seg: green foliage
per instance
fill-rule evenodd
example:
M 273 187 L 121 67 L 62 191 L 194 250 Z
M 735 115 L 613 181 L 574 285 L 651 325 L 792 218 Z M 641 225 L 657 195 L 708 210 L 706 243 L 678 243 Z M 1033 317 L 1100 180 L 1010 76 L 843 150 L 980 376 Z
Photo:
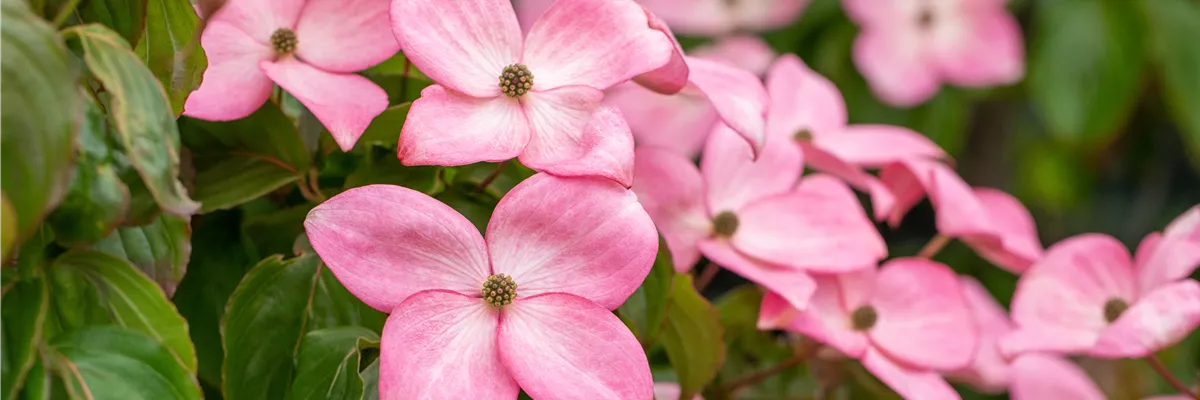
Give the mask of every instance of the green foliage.
M 111 235 L 94 244 L 95 249 L 108 253 L 123 259 L 127 259 L 136 267 L 162 288 L 168 296 L 172 295 L 187 270 L 188 260 L 191 250 L 191 231 L 188 220 L 174 215 L 163 214 L 149 224 L 131 227 L 121 227 Z
M 195 378 L 184 368 L 167 348 L 136 332 L 118 327 L 93 327 L 58 337 L 48 346 L 56 354 L 52 358 L 52 367 L 66 382 L 67 390 L 72 398 L 85 398 L 122 400 L 135 398 L 160 399 L 202 399 L 202 394 Z
M 650 348 L 661 333 L 666 321 L 668 305 L 674 292 L 673 281 L 675 277 L 673 262 L 665 240 L 659 239 L 659 251 L 652 269 L 643 283 L 620 307 L 618 312 L 630 327 L 644 348 Z
M 45 280 L 38 278 L 4 285 L 4 291 L 0 299 L 0 318 L 3 322 L 3 328 L 0 332 L 0 355 L 3 359 L 0 375 L 0 385 L 3 389 L 3 399 L 14 399 L 22 387 L 24 379 L 33 366 L 38 353 L 38 342 L 42 334 L 42 327 L 48 311 L 48 293 Z M 2 271 L 5 275 L 16 274 L 10 268 Z
M 1200 170 L 1200 111 L 1200 74 L 1195 73 L 1200 70 L 1200 46 L 1196 46 L 1194 41 L 1196 37 L 1200 37 L 1200 4 L 1184 0 L 1141 1 L 1140 4 L 1150 31 L 1151 49 L 1160 75 L 1167 102 L 1174 120 L 1178 123 L 1189 154 L 1195 167 Z
M 314 400 L 333 399 L 356 400 L 362 398 L 365 384 L 359 368 L 365 368 L 363 361 L 364 350 L 378 349 L 379 337 L 375 332 L 361 327 L 349 326 L 311 331 L 304 336 L 296 356 L 296 377 L 288 399 L 297 400 Z
M 679 273 L 673 280 L 670 303 L 667 307 L 667 316 L 662 335 L 662 341 L 669 359 L 677 374 L 682 392 L 681 399 L 688 399 L 702 390 L 715 376 L 725 359 L 726 351 L 722 337 L 723 331 L 717 310 L 694 289 L 692 276 Z
M 184 103 L 188 95 L 200 85 L 207 62 L 204 52 L 199 43 L 199 19 L 193 6 L 188 0 L 149 0 L 146 5 L 145 30 L 139 40 L 129 39 L 129 43 L 136 43 L 135 51 L 139 57 L 157 78 L 169 99 L 173 113 L 176 117 L 182 112 Z

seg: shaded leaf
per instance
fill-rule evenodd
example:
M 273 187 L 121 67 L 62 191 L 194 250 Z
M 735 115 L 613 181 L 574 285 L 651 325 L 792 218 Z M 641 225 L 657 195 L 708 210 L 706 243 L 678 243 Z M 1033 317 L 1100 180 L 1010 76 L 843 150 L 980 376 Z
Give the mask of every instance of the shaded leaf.
M 299 177 L 296 173 L 266 159 L 249 155 L 232 155 L 200 171 L 197 175 L 195 197 L 202 202 L 201 213 L 230 208 L 262 196 L 296 181 Z
M 10 252 L 15 243 L 17 232 L 17 215 L 6 195 L 0 193 L 0 262 L 6 262 L 9 258 Z
M 248 254 L 256 258 L 263 258 L 273 255 L 284 255 L 295 254 L 292 250 L 296 238 L 304 234 L 303 222 L 308 212 L 315 205 L 307 203 L 302 205 L 287 209 L 246 212 L 241 225 L 241 236 L 242 244 Z
M 398 144 L 399 136 L 411 106 L 412 102 L 406 102 L 395 106 L 389 107 L 373 120 L 356 143 L 355 148 L 362 149 L 374 144 L 389 147 L 393 149 L 393 162 L 396 158 L 394 151 Z
M 667 312 L 667 322 L 662 335 L 662 341 L 668 357 L 677 374 L 681 389 L 681 398 L 690 398 L 696 394 L 714 378 L 724 361 L 726 351 L 723 338 L 723 330 L 716 309 L 693 288 L 692 276 L 685 274 L 676 274 L 674 279 L 670 305 Z
M 80 16 L 84 22 L 91 22 L 100 23 L 112 29 L 130 43 L 136 43 L 141 37 L 146 23 L 147 5 L 147 0 L 86 0 L 77 7 Z
M 439 176 L 439 172 L 443 168 L 435 166 L 403 166 L 398 162 L 394 148 L 370 145 L 366 149 L 366 154 L 352 173 L 346 177 L 344 188 L 349 188 L 375 184 L 387 184 L 403 186 L 431 195 L 435 195 L 441 192 L 445 186 Z
M 333 399 L 360 400 L 364 394 L 364 380 L 359 374 L 359 366 L 362 359 L 362 350 L 368 348 L 377 348 L 379 344 L 379 334 L 361 327 L 350 326 L 311 331 L 304 336 L 295 360 L 297 372 L 289 399 Z
M 128 260 L 164 290 L 168 297 L 172 296 L 187 270 L 188 260 L 191 253 L 191 227 L 188 219 L 168 214 L 163 214 L 147 225 L 132 227 L 121 227 L 114 233 L 95 245 L 96 249 Z
M 48 216 L 47 221 L 55 231 L 57 241 L 67 246 L 81 245 L 99 240 L 113 231 L 124 218 L 130 199 L 129 191 L 118 175 L 116 170 L 109 162 L 109 150 L 105 142 L 106 131 L 104 114 L 94 101 L 88 101 L 83 125 L 78 136 L 78 163 L 67 194 L 62 203 Z
M 340 283 L 329 269 L 322 264 L 320 275 L 316 285 L 310 315 L 310 329 L 320 329 L 351 325 L 365 327 L 380 334 L 387 315 L 370 307 L 355 297 L 346 289 Z
M 3 321 L 3 326 L 0 332 L 0 345 L 2 345 L 2 371 L 0 371 L 0 385 L 3 389 L 3 399 L 14 399 L 21 390 L 26 376 L 31 370 L 38 355 L 38 343 L 43 336 L 42 329 L 48 310 L 48 292 L 45 280 L 40 278 L 24 279 L 4 287 L 1 304 L 0 317 Z
M 199 24 L 199 20 L 191 3 L 187 0 L 149 0 L 146 5 L 145 32 L 139 40 L 130 39 L 129 43 L 136 43 L 136 53 L 155 75 L 166 92 L 175 116 L 181 115 L 185 101 L 189 94 L 199 87 L 207 62 L 204 51 L 196 40 Z
M 379 399 L 378 379 L 379 377 L 379 367 L 380 361 L 377 359 L 359 373 L 360 377 L 364 382 L 364 388 L 362 400 L 375 400 Z
M 56 352 L 52 364 L 57 373 L 67 381 L 67 388 L 73 398 L 104 399 L 201 399 L 202 395 L 197 381 L 178 362 L 169 350 L 150 338 L 139 333 L 115 326 L 99 326 L 65 334 L 54 339 L 50 347 Z
M 664 325 L 669 300 L 673 290 L 672 283 L 674 276 L 674 265 L 669 250 L 664 241 L 660 238 L 658 255 L 650 272 L 643 283 L 635 291 L 618 309 L 620 316 L 632 324 L 631 329 L 644 348 L 650 348 L 658 337 Z
M 1151 28 L 1151 36 L 1155 58 L 1163 80 L 1163 88 L 1169 109 L 1181 128 L 1183 138 L 1194 166 L 1200 170 L 1200 111 L 1200 72 L 1200 47 L 1194 44 L 1195 38 L 1200 37 L 1200 4 L 1185 0 L 1139 1 L 1148 20 L 1147 26 Z

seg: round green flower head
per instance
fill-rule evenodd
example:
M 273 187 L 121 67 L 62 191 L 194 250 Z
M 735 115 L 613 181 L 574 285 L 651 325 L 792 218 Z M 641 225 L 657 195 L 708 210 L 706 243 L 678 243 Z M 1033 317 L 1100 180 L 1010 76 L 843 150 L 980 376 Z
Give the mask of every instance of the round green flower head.
M 491 275 L 483 284 L 482 289 L 482 296 L 488 304 L 497 307 L 501 307 L 509 304 L 515 299 L 517 287 L 512 277 L 504 274 Z

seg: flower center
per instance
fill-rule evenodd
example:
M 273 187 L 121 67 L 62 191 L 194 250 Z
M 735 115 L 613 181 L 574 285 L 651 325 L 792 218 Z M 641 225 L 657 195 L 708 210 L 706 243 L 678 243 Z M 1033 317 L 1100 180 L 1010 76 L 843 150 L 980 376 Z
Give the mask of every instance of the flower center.
M 515 299 L 517 287 L 512 277 L 504 274 L 498 274 L 490 276 L 483 284 L 481 292 L 483 297 L 488 304 L 497 307 L 501 307 L 509 304 Z
M 858 308 L 851 314 L 852 328 L 857 331 L 865 331 L 871 328 L 876 324 L 878 315 L 875 309 L 870 306 L 865 305 Z
M 730 211 L 724 211 L 717 214 L 713 220 L 713 231 L 716 236 L 725 237 L 730 237 L 735 233 L 739 225 L 739 221 L 736 215 Z
M 807 129 L 800 129 L 793 136 L 794 140 L 800 142 L 804 142 L 811 141 L 813 137 L 811 131 Z
M 293 30 L 286 28 L 279 28 L 271 34 L 271 43 L 276 54 L 281 56 L 290 54 L 295 51 L 297 43 L 297 38 L 296 34 Z
M 1107 322 L 1111 323 L 1118 319 L 1129 307 L 1128 303 L 1124 300 L 1120 298 L 1115 297 L 1109 299 L 1104 306 L 1104 315 Z
M 512 64 L 504 68 L 499 78 L 499 86 L 505 95 L 511 97 L 519 97 L 527 93 L 532 88 L 534 76 L 526 66 L 522 64 Z
M 926 30 L 932 27 L 934 23 L 935 17 L 933 10 L 928 6 L 924 6 L 919 12 L 917 18 L 917 26 L 923 30 Z

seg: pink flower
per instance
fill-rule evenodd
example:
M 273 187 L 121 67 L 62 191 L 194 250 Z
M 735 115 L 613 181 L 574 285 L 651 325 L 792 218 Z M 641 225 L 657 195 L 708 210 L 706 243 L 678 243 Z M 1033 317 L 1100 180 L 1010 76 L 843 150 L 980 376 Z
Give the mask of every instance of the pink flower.
M 978 344 L 978 334 L 954 272 L 944 265 L 924 259 L 904 258 L 889 261 L 877 270 L 871 269 L 830 276 L 816 276 L 817 288 L 807 309 L 795 309 L 782 299 L 780 292 L 769 293 L 764 297 L 758 325 L 760 329 L 784 329 L 804 334 L 860 361 L 865 368 L 906 399 L 934 400 L 959 398 L 958 394 L 937 372 L 963 368 L 971 361 Z
M 1032 216 L 1017 199 L 999 190 L 987 188 L 972 188 L 947 165 L 938 161 L 925 159 L 911 159 L 886 165 L 880 173 L 880 178 L 890 199 L 876 204 L 876 217 L 880 220 L 886 219 L 891 226 L 898 226 L 904 215 L 924 197 L 928 196 L 936 212 L 936 227 L 942 235 L 960 239 L 980 255 L 994 264 L 1018 275 L 1043 256 L 1043 251 Z
M 619 85 L 609 90 L 605 102 L 621 110 L 629 124 L 638 146 L 658 147 L 693 158 L 698 153 L 715 125 L 722 122 L 732 127 L 757 149 L 763 144 L 765 114 L 768 101 L 766 92 L 758 77 L 774 57 L 773 53 L 761 39 L 747 36 L 726 39 L 709 48 L 696 49 L 693 56 L 685 58 L 690 67 L 689 84 L 681 93 L 665 95 L 633 83 Z
M 935 94 L 943 81 L 968 87 L 982 87 L 1019 81 L 1023 75 L 1023 45 L 1019 26 L 1013 17 L 1006 12 L 1004 0 L 951 0 L 935 1 L 913 0 L 842 0 L 847 14 L 861 26 L 861 32 L 854 43 L 853 54 L 854 61 L 877 95 L 885 102 L 899 106 L 912 106 L 923 102 Z
M 1010 363 L 999 351 L 998 340 L 1014 328 L 1005 310 L 978 281 L 970 277 L 959 277 L 964 299 L 979 333 L 979 342 L 978 347 L 969 364 L 964 368 L 949 372 L 946 376 L 952 379 L 968 383 L 980 391 L 987 393 L 1002 393 L 1009 387 L 1012 372 Z
M 654 383 L 654 395 L 656 400 L 679 400 L 681 393 L 681 389 L 679 384 L 671 382 Z M 703 400 L 703 396 L 697 395 L 692 398 L 692 400 Z
M 1012 400 L 1035 400 L 1058 399 L 1085 400 L 1103 400 L 1107 398 L 1085 372 L 1076 365 L 1062 358 L 1041 354 L 1021 355 L 1013 364 L 1015 373 L 1010 391 Z M 1166 395 L 1143 398 L 1147 400 L 1188 400 L 1192 397 L 1181 395 Z
M 1127 358 L 1142 357 L 1176 343 L 1200 325 L 1200 282 L 1187 278 L 1200 262 L 1200 206 L 1195 206 L 1172 222 L 1162 234 L 1151 234 L 1143 240 L 1133 261 L 1124 246 L 1114 238 L 1099 234 L 1085 234 L 1066 239 L 1051 247 L 1043 258 L 1021 277 L 1014 295 L 1012 314 L 1018 329 L 1001 341 L 1002 349 L 1008 355 L 1037 351 L 1070 354 L 1081 353 L 1104 358 Z
M 805 271 L 837 272 L 868 268 L 886 256 L 886 246 L 849 188 L 832 177 L 818 175 L 806 177 L 797 185 L 800 176 L 801 156 L 794 146 L 768 144 L 756 162 L 743 141 L 727 127 L 720 125 L 708 138 L 699 170 L 687 157 L 664 150 L 643 147 L 637 150 L 635 191 L 667 243 L 679 271 L 689 270 L 702 254 L 715 263 L 782 294 L 798 308 L 804 308 L 814 285 Z
M 516 186 L 496 207 L 484 238 L 463 215 L 419 192 L 398 186 L 374 185 L 351 189 L 314 208 L 304 222 L 311 244 L 342 284 L 354 295 L 376 309 L 390 313 L 381 337 L 380 398 L 483 399 L 516 399 L 519 388 L 538 399 L 651 399 L 652 381 L 647 360 L 636 338 L 612 312 L 643 282 L 657 253 L 657 237 L 651 222 L 632 192 L 608 180 L 593 178 L 561 178 L 539 173 Z
M 632 140 L 619 115 L 598 122 L 595 110 L 600 106 L 604 89 L 668 65 L 677 54 L 671 37 L 653 26 L 651 18 L 639 5 L 627 0 L 560 0 L 546 11 L 524 39 L 509 0 L 394 0 L 392 7 L 392 28 L 401 47 L 414 65 L 439 84 L 425 88 L 413 104 L 400 137 L 398 156 L 404 165 L 460 165 L 484 161 L 499 161 L 519 157 L 523 164 L 537 170 L 563 175 L 600 175 L 630 184 L 629 165 L 632 161 Z M 686 68 L 674 71 L 686 75 Z
M 388 105 L 386 92 L 370 81 L 352 72 L 365 69 L 394 55 L 400 48 L 389 31 L 387 0 L 286 0 L 274 1 L 230 0 L 209 19 L 200 41 L 209 61 L 201 86 L 187 98 L 183 114 L 195 118 L 223 121 L 247 117 L 266 102 L 275 83 L 286 90 L 308 108 L 326 127 L 343 150 L 348 152 L 375 116 L 379 115 Z
M 763 31 L 785 27 L 796 20 L 810 0 L 741 0 L 737 1 L 719 0 L 639 0 L 640 3 L 662 18 L 681 34 L 701 36 L 721 36 L 739 31 Z M 526 28 L 556 0 L 520 0 L 516 2 L 517 12 L 522 22 L 522 26 Z

